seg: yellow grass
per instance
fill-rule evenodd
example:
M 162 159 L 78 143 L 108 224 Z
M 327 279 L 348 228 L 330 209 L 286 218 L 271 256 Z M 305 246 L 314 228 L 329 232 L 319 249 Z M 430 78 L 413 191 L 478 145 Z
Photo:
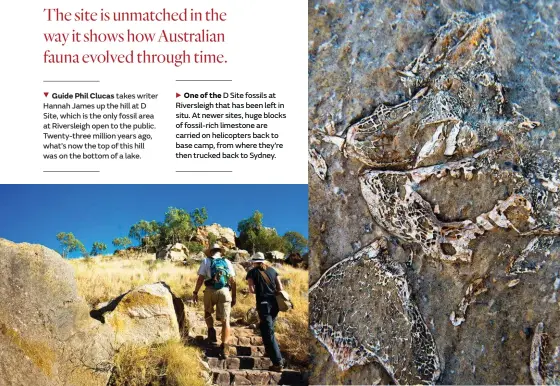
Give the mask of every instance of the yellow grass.
M 91 306 L 110 300 L 140 285 L 162 281 L 166 282 L 175 294 L 186 302 L 192 299 L 192 293 L 196 284 L 198 265 L 185 266 L 181 263 L 176 263 L 153 260 L 153 257 L 141 259 L 130 259 L 103 257 L 86 259 L 75 259 L 70 261 L 75 271 L 79 292 Z M 283 287 L 291 296 L 296 309 L 286 313 L 279 313 L 276 325 L 276 330 L 279 335 L 281 349 L 289 354 L 289 358 L 301 364 L 308 363 L 309 346 L 311 339 L 308 328 L 308 271 L 288 266 L 284 266 L 277 269 L 283 281 L 288 283 Z M 242 291 L 249 289 L 245 280 L 245 272 L 236 272 L 237 294 L 237 303 L 232 310 L 232 319 L 238 319 L 245 318 L 248 310 L 255 306 L 255 296 L 251 294 L 242 295 Z M 196 309 L 202 318 L 203 312 L 202 298 Z
M 308 296 L 308 271 L 295 268 L 289 266 L 285 266 L 278 270 L 283 281 L 288 281 L 284 288 L 290 295 L 295 308 L 287 313 L 280 313 L 277 320 L 276 331 L 279 337 L 279 342 L 281 349 L 289 354 L 291 359 L 295 360 L 301 364 L 308 364 L 309 356 L 309 349 L 312 339 L 309 329 Z
M 93 306 L 101 302 L 108 301 L 130 290 L 142 285 L 162 281 L 166 282 L 177 296 L 184 298 L 193 291 L 197 276 L 196 268 L 183 266 L 179 263 L 175 263 L 152 260 L 133 260 L 103 257 L 101 258 L 79 259 L 70 260 L 74 268 L 79 292 L 89 304 Z
M 145 346 L 128 346 L 121 348 L 115 358 L 115 366 L 110 385 L 117 386 L 136 386 L 155 385 L 176 386 L 201 386 L 205 383 L 201 373 L 197 348 L 184 346 L 181 342 L 170 341 L 163 345 L 153 347 Z

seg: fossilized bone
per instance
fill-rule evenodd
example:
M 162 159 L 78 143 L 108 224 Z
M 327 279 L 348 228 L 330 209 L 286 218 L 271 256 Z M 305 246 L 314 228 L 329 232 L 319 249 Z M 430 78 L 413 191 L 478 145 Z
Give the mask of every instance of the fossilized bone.
M 436 346 L 431 334 L 411 296 L 405 274 L 404 269 L 389 257 L 385 239 L 379 239 L 351 256 L 332 266 L 309 290 L 311 309 L 310 327 L 313 333 L 327 349 L 341 369 L 345 370 L 355 365 L 362 365 L 372 361 L 379 362 L 397 384 L 433 384 L 440 375 L 440 364 Z

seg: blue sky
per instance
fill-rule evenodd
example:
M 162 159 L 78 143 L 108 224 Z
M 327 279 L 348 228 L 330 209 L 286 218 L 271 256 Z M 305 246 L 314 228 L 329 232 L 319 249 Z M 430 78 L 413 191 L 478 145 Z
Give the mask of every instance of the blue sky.
M 291 229 L 308 237 L 308 204 L 307 185 L 0 185 L 0 237 L 16 242 L 38 243 L 59 251 L 59 244 L 55 237 L 58 232 L 72 232 L 90 251 L 93 241 L 103 241 L 113 251 L 111 241 L 116 237 L 127 236 L 131 225 L 142 219 L 162 221 L 168 207 L 178 207 L 188 211 L 205 206 L 208 212 L 208 224 L 217 223 L 237 230 L 237 225 L 240 220 L 248 217 L 256 210 L 263 212 L 263 225 L 276 228 L 280 235 Z

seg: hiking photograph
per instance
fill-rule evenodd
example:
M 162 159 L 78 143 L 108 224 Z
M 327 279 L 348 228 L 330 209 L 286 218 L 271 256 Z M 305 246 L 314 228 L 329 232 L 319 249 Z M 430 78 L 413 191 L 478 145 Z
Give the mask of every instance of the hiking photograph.
M 339 1 L 317 0 L 308 2 L 309 270 L 310 328 L 314 338 L 311 347 L 311 384 L 510 384 L 560 384 L 560 89 L 560 3 L 556 0 L 527 1 L 475 0 L 399 1 Z
M 0 384 L 71 385 L 147 386 L 246 385 L 308 385 L 310 335 L 308 324 L 308 185 L 0 185 L 0 357 Z

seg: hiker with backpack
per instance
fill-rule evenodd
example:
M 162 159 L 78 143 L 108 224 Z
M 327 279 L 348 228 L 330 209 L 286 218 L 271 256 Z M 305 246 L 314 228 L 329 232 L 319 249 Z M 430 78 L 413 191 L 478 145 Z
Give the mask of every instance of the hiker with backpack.
M 265 349 L 273 364 L 269 370 L 274 371 L 282 371 L 285 363 L 280 352 L 279 346 L 274 333 L 274 326 L 276 318 L 279 312 L 279 306 L 276 297 L 283 289 L 278 272 L 268 265 L 262 252 L 256 252 L 249 261 L 252 263 L 253 267 L 247 274 L 246 278 L 250 292 L 256 294 L 256 306 L 260 321 L 259 326 Z
M 210 248 L 205 251 L 206 257 L 201 263 L 198 273 L 198 279 L 193 294 L 193 299 L 196 305 L 198 301 L 198 292 L 202 285 L 205 284 L 204 297 L 204 315 L 208 330 L 208 341 L 212 344 L 217 344 L 217 339 L 213 316 L 214 310 L 216 306 L 216 319 L 222 322 L 222 326 L 220 356 L 223 360 L 227 355 L 227 347 L 230 335 L 230 318 L 231 308 L 236 304 L 236 294 L 235 271 L 230 261 L 223 256 L 225 249 L 218 244 L 213 244 Z

